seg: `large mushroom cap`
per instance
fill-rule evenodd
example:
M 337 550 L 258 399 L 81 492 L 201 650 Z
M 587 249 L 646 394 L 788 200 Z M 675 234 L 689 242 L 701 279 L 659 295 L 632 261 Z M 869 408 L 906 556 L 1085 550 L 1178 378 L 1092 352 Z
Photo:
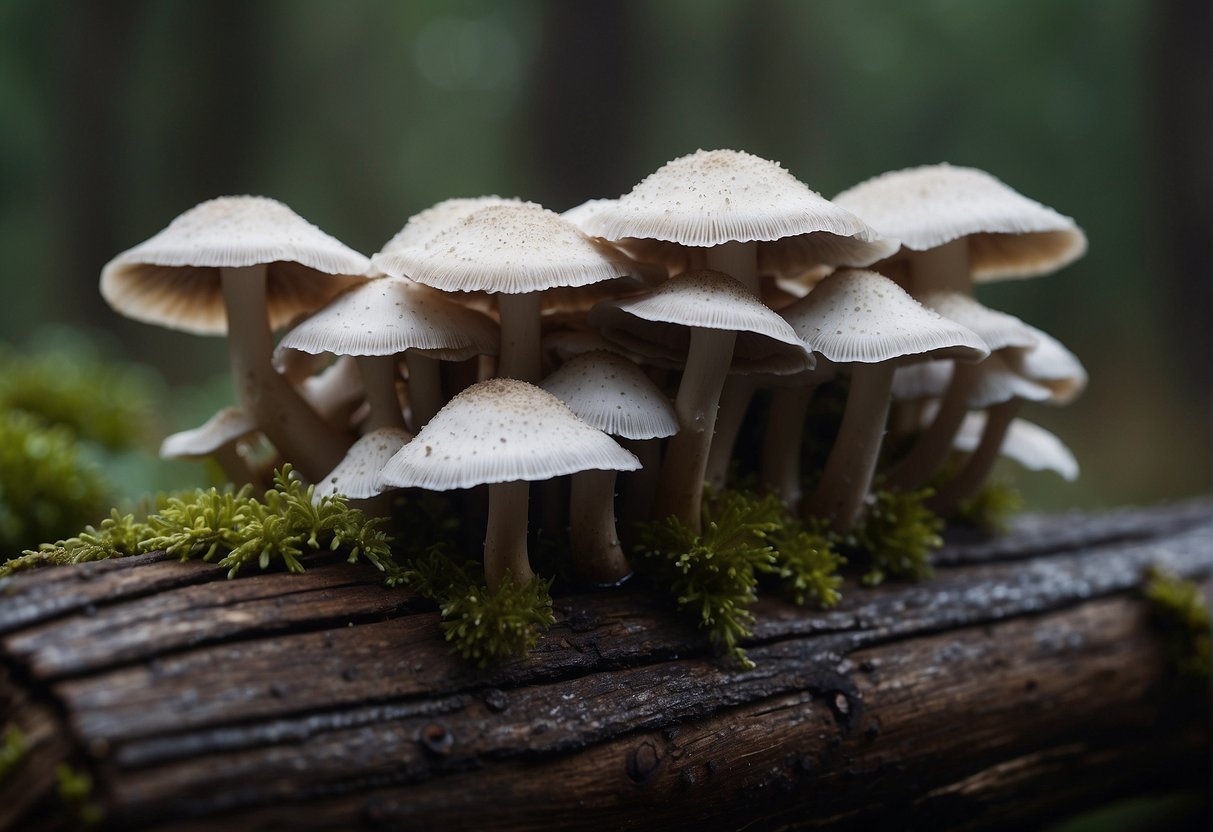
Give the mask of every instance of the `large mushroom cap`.
M 680 366 L 688 354 L 691 328 L 697 328 L 738 332 L 730 372 L 767 372 L 777 374 L 793 373 L 813 368 L 815 362 L 808 347 L 779 315 L 768 308 L 739 282 L 723 273 L 705 270 L 676 276 L 644 296 L 598 303 L 590 312 L 589 323 L 602 329 L 604 336 L 630 350 L 670 366 Z
M 218 269 L 267 265 L 267 307 L 271 328 L 282 327 L 300 314 L 312 311 L 352 284 L 362 281 L 370 262 L 273 199 L 253 196 L 228 196 L 207 201 L 183 213 L 153 237 L 118 255 L 103 268 L 100 287 L 103 297 L 118 312 L 134 319 L 194 333 L 223 335 L 228 328 Z
M 387 487 L 417 487 L 438 491 L 467 488 L 482 484 L 543 480 L 591 469 L 626 471 L 639 469 L 640 461 L 604 433 L 586 424 L 552 394 L 525 382 L 500 377 L 472 385 L 447 403 L 409 444 L 405 445 L 383 469 L 381 483 Z
M 882 234 L 899 240 L 905 248 L 916 251 L 931 249 L 962 237 L 968 237 L 971 271 L 975 280 L 1034 276 L 1054 271 L 1079 258 L 1086 251 L 1086 236 L 1072 219 L 1022 195 L 989 174 L 977 169 L 938 164 L 884 173 L 834 196 L 834 202 L 856 213 Z
M 653 245 L 624 244 L 630 253 L 682 264 L 686 254 L 660 245 L 708 247 L 731 242 L 783 242 L 759 249 L 759 269 L 765 272 L 793 272 L 815 263 L 867 265 L 896 251 L 896 243 L 883 240 L 860 218 L 820 196 L 777 163 L 743 152 L 731 150 L 700 150 L 667 163 L 615 201 L 604 201 L 574 215 L 587 233 L 615 241 L 651 240 Z
M 442 201 L 410 217 L 402 229 L 387 242 L 375 256 L 389 256 L 402 249 L 424 245 L 437 234 L 454 225 L 481 208 L 498 205 L 535 205 L 516 198 L 507 198 L 493 195 L 479 197 L 453 198 Z
M 411 349 L 444 360 L 459 361 L 480 354 L 496 354 L 498 345 L 498 326 L 485 315 L 455 303 L 436 290 L 409 280 L 384 277 L 353 287 L 284 335 L 277 350 L 297 350 L 310 353 L 330 352 L 340 355 L 391 355 Z
M 674 406 L 650 378 L 633 362 L 612 352 L 592 351 L 574 357 L 545 379 L 541 386 L 566 404 L 580 418 L 592 426 L 610 435 L 639 440 L 672 436 L 679 428 Z
M 1088 375 L 1080 360 L 1058 340 L 1038 328 L 1025 324 L 1037 339 L 1036 345 L 1027 349 L 1010 351 L 1007 357 L 1008 363 L 1019 373 L 1029 379 L 1048 388 L 1052 394 L 1052 402 L 1059 405 L 1068 404 L 1085 389 L 1088 382 Z
M 930 357 L 972 361 L 982 359 L 988 352 L 980 337 L 964 326 L 947 319 L 919 303 L 889 278 L 867 270 L 842 270 L 826 278 L 805 297 L 781 312 L 799 336 L 812 345 L 813 349 L 835 363 L 871 363 L 907 359 L 920 360 Z
M 640 275 L 636 266 L 621 253 L 588 237 L 569 221 L 534 204 L 488 206 L 475 211 L 431 238 L 424 246 L 398 249 L 390 254 L 377 256 L 373 263 L 387 274 L 408 277 L 436 288 L 451 292 L 484 291 L 513 294 L 536 292 L 559 286 L 582 286 L 613 278 Z
M 915 294 L 918 301 L 946 318 L 962 325 L 979 335 L 991 352 L 1013 347 L 1027 349 L 1035 346 L 1039 341 L 1034 329 L 1013 315 L 986 307 L 971 296 L 959 291 L 946 289 Z

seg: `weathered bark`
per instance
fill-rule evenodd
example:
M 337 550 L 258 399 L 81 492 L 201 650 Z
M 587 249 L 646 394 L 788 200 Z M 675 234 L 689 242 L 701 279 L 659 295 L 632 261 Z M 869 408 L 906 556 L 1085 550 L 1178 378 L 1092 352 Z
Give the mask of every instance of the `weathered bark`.
M 850 582 L 837 609 L 815 613 L 764 599 L 748 650 L 758 668 L 746 671 L 711 658 L 700 635 L 636 588 L 557 598 L 557 623 L 530 658 L 481 672 L 449 657 L 432 609 L 406 591 L 381 588 L 374 571 L 323 561 L 302 575 L 258 574 L 229 581 L 213 566 L 149 556 L 20 574 L 0 589 L 0 705 L 27 738 L 28 755 L 0 786 L 0 828 L 54 826 L 70 814 L 56 795 L 55 764 L 66 761 L 96 778 L 95 795 L 115 828 L 360 828 L 591 829 L 930 826 L 1021 828 L 1092 803 L 1160 787 L 1200 786 L 1208 774 L 1208 726 L 1201 707 L 1176 698 L 1159 640 L 1136 593 L 1144 567 L 1157 563 L 1206 582 L 1213 580 L 1213 506 L 1205 502 L 1096 516 L 1027 517 L 1003 538 L 957 537 L 939 556 L 939 574 L 930 582 L 865 589 Z

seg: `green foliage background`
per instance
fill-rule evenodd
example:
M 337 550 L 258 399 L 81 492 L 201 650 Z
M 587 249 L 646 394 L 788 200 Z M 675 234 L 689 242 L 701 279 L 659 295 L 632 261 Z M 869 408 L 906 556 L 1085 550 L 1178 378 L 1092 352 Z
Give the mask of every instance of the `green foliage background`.
M 988 287 L 981 297 L 1056 334 L 1088 363 L 1093 381 L 1088 393 L 1069 409 L 1034 408 L 1028 413 L 1072 445 L 1085 471 L 1075 487 L 1045 475 L 1019 476 L 1029 506 L 1108 505 L 1186 495 L 1210 488 L 1209 7 L 1195 0 L 849 0 L 845 2 L 666 0 L 659 2 L 296 0 L 5 0 L 0 12 L 0 249 L 3 253 L 0 340 L 22 343 L 47 320 L 107 331 L 128 356 L 155 366 L 171 383 L 211 392 L 172 395 L 161 433 L 193 426 L 227 399 L 223 343 L 128 322 L 111 313 L 96 294 L 97 276 L 107 258 L 149 236 L 188 206 L 221 193 L 273 195 L 354 247 L 371 254 L 414 212 L 444 197 L 498 192 L 564 209 L 588 197 L 618 195 L 667 159 L 699 147 L 732 146 L 773 158 L 827 196 L 882 170 L 943 160 L 985 168 L 1027 194 L 1076 217 L 1091 237 L 1086 259 L 1053 277 Z

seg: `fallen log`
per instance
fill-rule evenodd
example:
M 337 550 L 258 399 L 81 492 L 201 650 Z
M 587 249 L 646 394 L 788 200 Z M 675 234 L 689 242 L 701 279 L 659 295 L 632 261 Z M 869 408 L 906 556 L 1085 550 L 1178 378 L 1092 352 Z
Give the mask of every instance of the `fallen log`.
M 938 575 L 928 582 L 864 588 L 848 581 L 839 607 L 819 613 L 764 599 L 747 649 L 757 667 L 745 670 L 711 656 L 701 635 L 637 588 L 556 598 L 557 622 L 529 658 L 481 672 L 448 655 L 433 608 L 407 591 L 383 588 L 373 569 L 319 561 L 303 575 L 257 574 L 229 581 L 213 565 L 178 562 L 161 554 L 18 574 L 0 588 L 0 697 L 14 760 L 0 770 L 0 828 L 54 828 L 96 818 L 112 828 L 339 828 L 598 829 L 832 827 L 1022 828 L 1115 797 L 1209 784 L 1207 702 L 1176 685 L 1138 589 L 1145 569 L 1156 564 L 1213 587 L 1213 502 L 1204 500 L 1145 510 L 1025 517 L 1005 536 L 954 535 L 937 559 Z

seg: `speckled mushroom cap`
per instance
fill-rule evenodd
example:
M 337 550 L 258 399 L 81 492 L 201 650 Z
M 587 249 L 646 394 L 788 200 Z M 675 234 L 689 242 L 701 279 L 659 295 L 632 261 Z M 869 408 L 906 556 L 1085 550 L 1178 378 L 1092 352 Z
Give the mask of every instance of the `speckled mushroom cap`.
M 588 320 L 591 325 L 599 327 L 606 338 L 663 366 L 680 367 L 685 363 L 692 327 L 738 332 L 729 373 L 766 372 L 776 374 L 794 373 L 813 368 L 815 362 L 809 348 L 780 316 L 768 308 L 739 282 L 723 273 L 705 270 L 675 276 L 648 294 L 639 297 L 600 303 L 591 310 Z
M 916 298 L 925 306 L 945 317 L 966 327 L 979 335 L 991 352 L 1011 347 L 1028 348 L 1037 345 L 1038 339 L 1033 329 L 1015 316 L 986 307 L 971 296 L 955 290 L 941 290 L 917 294 Z
M 137 320 L 199 334 L 222 335 L 228 331 L 219 268 L 266 265 L 268 314 L 271 329 L 282 327 L 300 314 L 317 309 L 346 287 L 363 280 L 369 261 L 273 199 L 253 196 L 229 196 L 206 201 L 180 215 L 155 236 L 113 258 L 102 270 L 100 289 L 105 300 L 119 313 Z
M 730 242 L 761 242 L 757 259 L 760 273 L 796 273 L 813 264 L 867 265 L 891 254 L 898 244 L 883 239 L 860 218 L 820 196 L 776 163 L 747 153 L 731 150 L 698 151 L 668 162 L 620 198 L 594 205 L 578 214 L 578 221 L 589 234 L 620 242 L 633 255 L 664 260 L 678 266 L 686 266 L 685 246 L 708 247 Z
M 542 382 L 541 387 L 554 395 L 568 406 L 577 416 L 590 425 L 610 435 L 639 440 L 673 436 L 678 430 L 678 421 L 673 405 L 650 378 L 634 363 L 614 353 L 603 351 L 591 351 L 571 359 Z
M 297 350 L 310 353 L 329 352 L 340 355 L 391 355 L 410 349 L 443 360 L 459 361 L 481 354 L 496 354 L 498 347 L 498 326 L 485 315 L 454 303 L 437 290 L 405 279 L 382 277 L 353 287 L 284 335 L 276 351 Z
M 549 479 L 590 469 L 626 471 L 639 469 L 639 460 L 604 433 L 586 424 L 553 395 L 533 385 L 513 379 L 499 378 L 474 384 L 453 398 L 431 419 L 413 441 L 403 447 L 384 468 L 379 484 L 389 487 L 417 487 L 438 491 L 467 488 L 483 484 Z
M 638 269 L 628 258 L 599 241 L 591 240 L 580 229 L 557 214 L 533 204 L 485 206 L 432 237 L 424 246 L 398 249 L 389 255 L 377 255 L 373 265 L 390 275 L 404 276 L 448 292 L 485 291 L 513 294 L 535 292 L 559 286 L 582 286 L 614 278 L 639 275 Z
M 1008 351 L 1007 361 L 1014 370 L 1029 379 L 1048 388 L 1052 395 L 1052 403 L 1060 405 L 1068 404 L 1084 390 L 1088 381 L 1088 375 L 1080 360 L 1055 338 L 1039 329 L 1025 324 L 1037 339 L 1037 344 L 1029 349 Z
M 869 363 L 909 360 L 920 361 L 930 357 L 969 361 L 981 360 L 988 352 L 981 339 L 969 329 L 926 308 L 890 279 L 868 270 L 842 270 L 827 277 L 804 298 L 783 310 L 782 314 L 801 338 L 833 363 Z
M 1000 455 L 1013 460 L 1029 470 L 1036 471 L 1051 470 L 1067 481 L 1075 481 L 1079 474 L 1079 464 L 1070 449 L 1055 435 L 1035 424 L 1017 417 L 1010 422 L 1000 449 Z M 979 444 L 984 433 L 987 415 L 983 412 L 972 412 L 966 416 L 953 440 L 953 447 L 960 452 L 973 452 Z
M 903 247 L 920 252 L 968 236 L 971 271 L 975 280 L 1036 276 L 1052 272 L 1079 258 L 1086 251 L 1086 236 L 1072 219 L 1022 195 L 982 170 L 938 164 L 884 173 L 834 196 L 834 202 L 856 213 L 882 234 L 900 240 Z
M 563 212 L 561 216 L 576 225 L 588 234 L 585 227 L 585 222 L 590 218 L 605 208 L 614 204 L 616 200 L 611 199 L 593 198 Z
M 352 499 L 366 499 L 378 495 L 382 490 L 379 484 L 379 476 L 385 464 L 406 444 L 412 439 L 412 434 L 400 428 L 387 427 L 374 430 L 361 437 L 350 447 L 342 461 L 327 475 L 320 480 L 316 487 L 314 499 L 318 501 L 321 497 L 336 494 L 342 494 Z
M 402 229 L 384 245 L 374 257 L 387 257 L 402 249 L 424 245 L 437 234 L 450 227 L 481 208 L 498 205 L 535 205 L 516 198 L 507 198 L 494 195 L 476 197 L 446 199 L 410 217 Z
M 258 427 L 243 411 L 235 407 L 227 407 L 219 411 L 200 427 L 172 434 L 164 439 L 160 448 L 160 457 L 164 459 L 191 459 L 209 455 L 229 444 L 256 433 Z
M 1048 388 L 1022 376 L 1013 369 L 1001 353 L 992 353 L 978 365 L 979 372 L 966 400 L 966 408 L 973 410 L 983 410 L 1014 398 L 1038 402 L 1050 399 L 1051 393 Z M 940 398 L 944 396 L 950 383 L 954 369 L 951 361 L 937 360 L 898 368 L 894 375 L 892 394 L 895 399 L 901 401 L 925 398 Z

